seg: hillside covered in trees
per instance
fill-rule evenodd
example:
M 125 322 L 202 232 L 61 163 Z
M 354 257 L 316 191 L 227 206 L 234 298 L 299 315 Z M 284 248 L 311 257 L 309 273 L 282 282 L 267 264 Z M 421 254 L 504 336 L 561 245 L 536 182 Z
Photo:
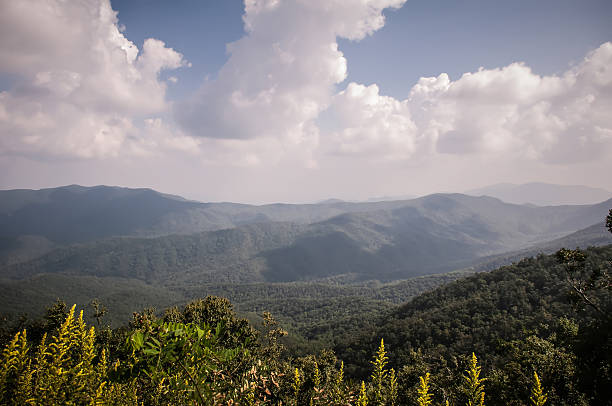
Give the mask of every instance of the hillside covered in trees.
M 211 295 L 227 295 L 241 313 L 251 313 L 269 309 L 286 309 L 279 317 L 289 328 L 311 339 L 327 335 L 328 327 L 338 322 L 338 315 L 348 322 L 361 314 L 359 308 L 376 311 L 473 272 L 489 270 L 541 252 L 551 253 L 564 246 L 583 247 L 612 243 L 601 221 L 610 202 L 583 206 L 531 207 L 508 204 L 490 197 L 473 197 L 456 194 L 438 194 L 410 200 L 361 203 L 335 201 L 317 204 L 252 206 L 229 203 L 199 203 L 145 189 L 70 186 L 56 189 L 2 191 L 0 200 L 0 311 L 14 318 L 21 313 L 40 314 L 45 305 L 59 297 L 85 307 L 94 296 L 108 305 L 113 325 L 126 323 L 134 309 L 150 306 L 160 308 L 184 304 L 196 298 Z M 328 312 L 314 309 L 334 309 L 334 317 L 324 317 Z
M 13 191 L 0 207 L 3 227 L 0 244 L 0 303 L 3 368 L 0 374 L 0 397 L 7 404 L 339 404 L 379 405 L 474 404 L 509 405 L 539 404 L 564 405 L 606 405 L 612 397 L 610 331 L 611 216 L 602 224 L 611 202 L 581 206 L 538 207 L 510 205 L 493 198 L 442 193 L 408 201 L 365 203 L 330 202 L 316 205 L 268 205 L 204 204 L 145 190 L 70 187 L 65 190 Z M 215 226 L 195 220 L 193 229 L 183 228 L 177 216 L 224 219 Z M 136 208 L 144 203 L 142 212 L 123 222 L 120 206 Z M 86 310 L 81 317 L 60 301 L 41 312 L 59 297 Z M 591 247 L 584 252 L 561 247 Z M 62 221 L 75 225 L 62 230 Z
M 4 349 L 0 385 L 1 397 L 6 404 L 83 402 L 96 401 L 102 404 L 175 404 L 179 403 L 208 404 L 422 404 L 425 399 L 457 405 L 477 404 L 483 396 L 487 405 L 521 405 L 545 399 L 552 405 L 610 405 L 611 305 L 610 278 L 612 246 L 579 251 L 562 250 L 551 256 L 542 255 L 487 273 L 481 273 L 447 284 L 395 308 L 384 310 L 372 320 L 354 318 L 352 326 L 339 326 L 334 335 L 344 339 L 336 342 L 335 353 L 329 350 L 299 357 L 283 347 L 285 331 L 266 313 L 254 324 L 236 316 L 228 300 L 211 297 L 180 308 L 171 307 L 159 313 L 148 310 L 135 313 L 129 325 L 114 329 L 104 328 L 104 308 L 96 304 L 92 315 L 98 327 L 87 328 L 81 318 L 60 302 L 50 308 L 44 320 L 4 326 Z M 82 385 L 73 385 L 78 375 Z

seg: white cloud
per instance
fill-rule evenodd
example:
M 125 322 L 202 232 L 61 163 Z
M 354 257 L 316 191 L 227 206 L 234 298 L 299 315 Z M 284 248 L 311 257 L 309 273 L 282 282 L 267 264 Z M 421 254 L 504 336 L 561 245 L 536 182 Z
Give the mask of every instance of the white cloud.
M 108 0 L 45 1 L 21 0 L 0 3 L 0 72 L 16 74 L 20 77 L 19 83 L 11 89 L 0 93 L 0 144 L 4 153 L 26 154 L 89 158 L 103 156 L 115 156 L 142 135 L 140 117 L 156 115 L 169 109 L 165 98 L 166 84 L 158 79 L 159 71 L 166 69 L 175 69 L 186 64 L 181 55 L 157 39 L 146 39 L 141 51 L 120 32 L 115 14 Z
M 558 76 L 540 76 L 523 63 L 468 73 L 454 81 L 446 74 L 420 79 L 404 101 L 381 94 L 377 84 L 343 83 L 347 76 L 347 60 L 338 48 L 337 37 L 359 40 L 384 26 L 383 9 L 402 6 L 405 0 L 245 0 L 245 37 L 228 45 L 229 58 L 214 80 L 207 81 L 192 98 L 175 103 L 174 120 L 168 116 L 172 106 L 166 99 L 166 85 L 177 81 L 176 75 L 160 81 L 159 72 L 187 65 L 182 55 L 154 39 L 146 40 L 141 51 L 125 37 L 107 0 L 44 1 L 22 0 L 0 2 L 0 72 L 19 76 L 20 82 L 10 90 L 0 93 L 0 154 L 54 159 L 135 156 L 153 166 L 164 153 L 168 162 L 180 162 L 182 156 L 223 173 L 231 168 L 250 167 L 253 182 L 276 171 L 286 178 L 310 167 L 313 187 L 327 187 L 331 194 L 336 184 L 354 182 L 353 188 L 358 191 L 364 178 L 378 186 L 396 173 L 395 186 L 407 180 L 406 174 L 418 173 L 424 180 L 436 170 L 440 179 L 448 179 L 451 165 L 462 166 L 452 174 L 458 179 L 465 173 L 479 174 L 482 165 L 506 162 L 507 173 L 516 174 L 516 166 L 540 168 L 551 163 L 574 163 L 582 165 L 612 155 L 612 44 L 607 43 L 590 53 L 580 64 Z M 414 166 L 409 170 L 396 170 L 407 163 Z M 239 169 L 234 169 L 236 178 L 243 176 Z
M 582 161 L 608 153 L 611 144 L 610 99 L 610 57 L 612 45 L 605 44 L 587 56 L 582 63 L 560 76 L 539 76 L 522 62 L 495 69 L 481 69 L 453 81 L 445 74 L 430 78 L 421 78 L 405 101 L 379 94 L 378 86 L 350 83 L 338 93 L 334 88 L 347 77 L 347 62 L 337 45 L 337 37 L 360 40 L 384 25 L 383 9 L 403 6 L 404 0 L 306 1 L 246 0 L 243 19 L 247 33 L 241 40 L 228 45 L 229 59 L 215 80 L 207 82 L 192 99 L 177 105 L 175 117 L 187 133 L 212 140 L 249 140 L 253 141 L 216 142 L 225 150 L 244 154 L 252 164 L 278 162 L 270 156 L 298 151 L 311 167 L 322 159 L 340 155 L 375 161 L 420 161 L 433 154 L 496 154 L 521 160 L 534 159 L 550 162 Z
M 332 145 L 331 151 L 369 156 L 370 160 L 386 159 L 409 160 L 421 160 L 432 154 L 483 154 L 519 160 L 538 160 L 550 163 L 571 163 L 601 158 L 612 153 L 612 79 L 612 43 L 605 43 L 591 53 L 578 65 L 561 76 L 539 76 L 523 63 L 515 63 L 499 69 L 481 69 L 476 72 L 464 74 L 459 80 L 451 81 L 445 72 L 437 77 L 421 78 L 405 101 L 379 95 L 376 85 L 365 86 L 352 83 L 335 97 L 324 122 L 330 131 L 320 137 Z
M 354 83 L 350 83 L 346 88 L 334 97 L 332 107 L 333 111 L 332 122 L 325 123 L 330 131 L 325 137 L 329 153 L 345 155 L 351 155 L 356 154 L 383 160 L 407 159 L 415 152 L 419 139 L 416 125 L 412 120 L 407 102 L 380 95 L 378 87 L 374 85 L 366 86 Z
M 329 105 L 334 94 L 334 86 L 347 78 L 346 59 L 338 49 L 337 36 L 358 40 L 384 26 L 383 8 L 401 6 L 406 0 L 327 0 L 323 1 L 301 0 L 290 1 L 270 0 L 246 0 L 244 19 L 247 35 L 241 39 L 228 45 L 229 58 L 215 81 L 207 82 L 193 99 L 176 106 L 176 118 L 191 134 L 209 138 L 241 139 L 276 138 L 283 144 L 301 148 L 312 148 L 318 144 L 319 130 L 314 121 Z
M 455 82 L 449 82 L 447 76 L 423 79 L 413 88 L 409 100 L 412 109 L 426 119 L 420 124 L 420 132 L 430 131 L 436 140 L 437 151 L 445 153 L 479 153 L 513 155 L 519 158 L 536 159 L 554 163 L 570 162 L 594 159 L 611 151 L 612 107 L 612 43 L 605 43 L 588 55 L 579 65 L 560 76 L 539 76 L 524 64 L 516 63 L 500 69 L 483 70 L 465 74 Z

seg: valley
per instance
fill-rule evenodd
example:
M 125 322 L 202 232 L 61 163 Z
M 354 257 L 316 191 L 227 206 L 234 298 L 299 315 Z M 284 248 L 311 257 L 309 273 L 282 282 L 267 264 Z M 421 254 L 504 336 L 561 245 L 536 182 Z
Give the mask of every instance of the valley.
M 0 241 L 4 241 L 0 257 L 0 310 L 14 318 L 21 313 L 36 315 L 58 297 L 84 307 L 95 297 L 110 309 L 112 326 L 127 322 L 135 308 L 176 306 L 198 297 L 217 295 L 229 298 L 243 315 L 270 311 L 299 336 L 329 344 L 329 326 L 344 318 L 348 324 L 369 308 L 375 314 L 432 289 L 475 272 L 487 271 L 542 252 L 548 254 L 562 247 L 585 247 L 612 243 L 602 221 L 612 201 L 593 205 L 536 207 L 508 204 L 490 197 L 474 197 L 458 194 L 437 194 L 409 200 L 355 203 L 336 201 L 304 205 L 279 204 L 260 206 L 226 203 L 199 203 L 145 189 L 70 186 L 49 190 L 0 192 Z M 328 327 L 311 326 L 315 320 Z
M 172 320 L 207 302 L 220 318 L 235 310 L 242 326 L 253 326 L 263 338 L 271 316 L 289 333 L 279 337 L 279 352 L 265 362 L 297 362 L 304 374 L 315 374 L 307 365 L 312 358 L 336 375 L 337 359 L 341 359 L 348 379 L 368 379 L 371 354 L 383 336 L 390 364 L 400 374 L 403 401 L 412 403 L 416 399 L 410 390 L 427 371 L 437 383 L 435 397 L 444 398 L 443 388 L 452 388 L 465 359 L 456 356 L 474 351 L 485 356 L 485 370 L 492 375 L 489 387 L 498 388 L 488 395 L 493 405 L 527 397 L 523 388 L 510 389 L 504 380 L 517 373 L 524 380 L 531 365 L 537 365 L 556 405 L 581 403 L 581 390 L 596 382 L 579 378 L 569 369 L 549 365 L 548 354 L 538 346 L 548 346 L 563 357 L 591 354 L 575 336 L 570 353 L 559 340 L 563 328 L 601 329 L 597 315 L 571 306 L 567 282 L 558 259 L 550 255 L 563 248 L 586 248 L 586 270 L 599 279 L 608 272 L 612 236 L 603 220 L 610 211 L 612 199 L 597 204 L 545 206 L 509 204 L 493 197 L 456 194 L 436 194 L 412 199 L 357 203 L 334 201 L 302 205 L 281 204 L 258 206 L 228 203 L 200 203 L 146 189 L 70 186 L 51 190 L 0 192 L 0 293 L 0 336 L 4 342 L 19 328 L 25 327 L 38 337 L 65 301 L 85 310 L 85 319 L 108 337 L 122 337 L 125 330 L 159 318 Z M 519 362 L 522 351 L 533 351 L 544 361 Z M 605 289 L 592 298 L 603 306 L 609 306 Z M 600 339 L 588 332 L 584 342 L 592 343 Z M 505 366 L 508 358 L 517 363 L 514 371 Z M 570 359 L 571 368 L 584 368 Z M 550 380 L 559 374 L 561 381 Z

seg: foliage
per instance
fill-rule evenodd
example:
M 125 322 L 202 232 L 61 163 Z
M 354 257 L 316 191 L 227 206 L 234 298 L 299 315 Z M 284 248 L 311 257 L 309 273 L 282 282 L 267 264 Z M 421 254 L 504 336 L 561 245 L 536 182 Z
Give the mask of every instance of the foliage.
M 388 365 L 398 369 L 400 404 L 415 404 L 418 398 L 415 388 L 419 383 L 419 377 L 429 372 L 435 385 L 430 388 L 435 403 L 452 402 L 464 379 L 456 371 L 465 369 L 470 362 L 462 354 L 476 352 L 483 358 L 482 371 L 487 377 L 487 405 L 523 405 L 529 397 L 533 371 L 541 373 L 549 404 L 566 405 L 601 404 L 601 399 L 612 399 L 612 336 L 612 325 L 607 318 L 590 306 L 569 300 L 572 289 L 567 280 L 565 265 L 559 263 L 556 256 L 539 255 L 489 273 L 482 273 L 460 280 L 419 296 L 356 334 L 353 338 L 337 344 L 334 349 L 344 361 L 347 371 L 359 378 L 366 376 L 370 368 L 366 363 L 368 351 L 384 336 L 385 346 L 391 348 Z M 612 246 L 584 250 L 584 277 L 588 279 L 592 275 L 604 275 L 611 269 Z M 595 289 L 585 291 L 595 303 L 609 314 L 612 292 L 596 282 Z
M 478 364 L 476 355 L 472 352 L 469 368 L 464 376 L 465 381 L 464 384 L 464 390 L 467 397 L 467 406 L 484 406 L 485 393 L 483 384 L 486 379 L 480 378 L 481 368 Z
M 367 396 L 366 389 L 364 381 L 361 381 L 361 383 L 358 400 L 357 401 L 357 405 L 360 406 L 367 406 Z
M 388 371 L 385 369 L 388 362 L 388 358 L 386 354 L 383 339 L 380 340 L 380 345 L 374 358 L 371 362 L 372 366 L 372 372 L 371 379 L 372 385 L 370 398 L 375 405 L 380 405 L 384 403 L 385 399 L 385 385 L 388 375 Z
M 83 321 L 82 312 L 76 318 L 74 305 L 57 331 L 48 341 L 46 333 L 34 352 L 27 341 L 25 330 L 17 334 L 2 353 L 2 368 L 0 372 L 0 393 L 2 404 L 29 405 L 52 405 L 109 404 L 136 404 L 132 385 L 110 382 L 108 376 L 109 366 L 105 349 L 99 350 L 94 347 L 95 331 L 93 327 L 87 328 Z
M 226 302 L 215 297 L 188 304 L 184 309 L 170 308 L 158 319 L 149 310 L 136 314 L 123 348 L 99 344 L 94 327 L 87 327 L 81 313 L 75 318 L 74 305 L 62 323 L 49 340 L 45 334 L 36 348 L 29 344 L 25 330 L 17 333 L 3 351 L 0 372 L 0 400 L 2 404 L 30 404 L 34 405 L 75 404 L 161 405 L 180 404 L 216 405 L 221 404 L 261 405 L 265 404 L 322 405 L 394 405 L 412 388 L 418 396 L 414 403 L 420 406 L 434 405 L 434 400 L 429 373 L 419 376 L 419 384 L 410 389 L 400 383 L 394 369 L 388 369 L 389 357 L 383 339 L 371 361 L 372 369 L 369 380 L 360 384 L 344 378 L 344 365 L 329 351 L 292 360 L 280 361 L 275 338 L 280 332 L 268 314 L 268 338 L 262 341 L 244 332 L 250 331 L 235 316 Z M 484 380 L 476 356 L 472 353 L 464 375 L 458 368 L 453 372 L 464 381 L 457 386 L 437 387 L 462 404 L 484 406 Z M 522 398 L 540 406 L 548 400 L 538 376 L 534 374 L 530 394 Z M 524 356 L 544 370 L 553 371 L 534 353 L 524 353 L 513 351 L 512 356 L 519 366 Z M 537 342 L 529 344 L 518 341 L 513 348 L 535 348 Z M 511 388 L 497 385 L 495 390 L 503 392 Z M 550 362 L 559 358 L 558 354 L 551 354 Z M 117 330 L 112 333 L 122 335 L 122 331 Z M 552 391 L 553 399 L 560 398 Z M 440 401 L 448 405 L 448 398 Z
M 538 256 L 491 273 L 475 275 L 421 296 L 376 321 L 365 318 L 352 328 L 361 330 L 360 341 L 337 341 L 347 363 L 340 362 L 333 351 L 325 350 L 301 357 L 283 348 L 285 332 L 269 313 L 262 316 L 258 332 L 251 323 L 237 316 L 229 300 L 211 296 L 157 313 L 150 308 L 136 313 L 128 327 L 113 329 L 87 327 L 82 311 L 78 316 L 60 300 L 50 307 L 44 320 L 14 333 L 3 349 L 0 367 L 0 404 L 207 404 L 361 405 L 427 404 L 484 405 L 484 384 L 486 375 L 486 405 L 518 406 L 528 402 L 564 406 L 610 404 L 610 324 L 607 315 L 610 291 L 599 282 L 609 269 L 612 246 L 579 252 L 564 251 L 563 256 Z M 568 272 L 577 283 L 585 283 L 583 293 L 605 313 L 583 302 L 584 306 L 573 306 L 567 299 L 572 288 Z M 354 359 L 358 357 L 370 361 L 362 374 Z M 482 366 L 475 357 L 476 350 L 481 356 Z M 98 303 L 97 314 L 105 307 Z
M 432 403 L 432 394 L 429 393 L 429 382 L 430 374 L 426 372 L 426 375 L 419 378 L 420 380 L 420 385 L 417 392 L 419 397 L 418 396 L 417 402 L 418 406 L 430 406 Z
M 544 406 L 547 400 L 547 396 L 543 391 L 540 380 L 538 374 L 534 371 L 533 381 L 533 385 L 531 390 L 531 394 L 530 401 L 533 406 Z
M 214 328 L 204 323 L 170 323 L 159 320 L 141 330 L 137 330 L 130 335 L 129 343 L 133 351 L 132 375 L 142 377 L 141 381 L 146 388 L 145 393 L 151 396 L 150 402 L 154 403 L 159 402 L 160 397 L 177 404 L 193 401 L 201 405 L 217 402 L 226 402 L 236 396 L 235 389 L 240 386 L 242 377 L 235 373 L 240 367 L 238 359 L 248 354 L 244 347 L 226 348 L 220 345 L 226 327 L 218 323 Z

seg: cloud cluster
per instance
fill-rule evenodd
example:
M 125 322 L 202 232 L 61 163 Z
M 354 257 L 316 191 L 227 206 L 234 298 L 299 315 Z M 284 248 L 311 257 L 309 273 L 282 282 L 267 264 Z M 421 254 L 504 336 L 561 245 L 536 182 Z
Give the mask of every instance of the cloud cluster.
M 523 63 L 468 73 L 453 81 L 445 74 L 420 79 L 403 101 L 381 94 L 376 84 L 343 83 L 347 76 L 347 61 L 336 43 L 338 38 L 359 40 L 384 26 L 384 9 L 402 7 L 404 0 L 245 0 L 245 37 L 228 45 L 228 60 L 214 80 L 207 81 L 189 98 L 170 105 L 166 99 L 166 83 L 159 79 L 159 72 L 187 65 L 182 55 L 155 39 L 146 39 L 141 51 L 122 34 L 108 0 L 24 0 L 0 2 L 0 71 L 21 78 L 16 86 L 0 93 L 0 149 L 2 153 L 47 157 L 103 157 L 171 150 L 198 155 L 202 162 L 234 166 L 277 165 L 315 167 L 340 157 L 358 162 L 416 162 L 448 156 L 483 156 L 550 163 L 579 163 L 612 154 L 612 43 L 606 43 L 588 54 L 582 62 L 560 75 L 540 76 Z M 174 123 L 167 120 L 171 110 Z
M 473 73 L 467 73 L 454 82 L 444 73 L 437 77 L 421 78 L 404 101 L 378 95 L 376 85 L 366 87 L 353 83 L 337 95 L 331 108 L 334 124 L 339 130 L 331 131 L 330 140 L 338 151 L 363 153 L 374 152 L 373 157 L 389 156 L 409 160 L 413 154 L 483 154 L 544 161 L 550 163 L 570 163 L 596 159 L 612 153 L 612 74 L 612 43 L 605 43 L 585 57 L 581 63 L 559 76 L 539 76 L 523 63 L 515 63 L 499 69 L 481 69 Z
M 329 0 L 323 1 L 301 0 L 290 1 L 268 0 L 245 0 L 244 22 L 247 33 L 242 39 L 228 45 L 229 59 L 220 71 L 216 80 L 206 83 L 191 100 L 176 105 L 176 118 L 186 131 L 201 137 L 225 139 L 276 139 L 282 149 L 314 149 L 318 144 L 319 129 L 314 120 L 328 107 L 334 95 L 335 85 L 343 81 L 347 74 L 347 61 L 338 49 L 337 38 L 342 37 L 358 40 L 372 33 L 384 25 L 383 8 L 400 7 L 406 0 Z
M 421 112 L 435 128 L 433 134 L 438 152 L 458 154 L 467 153 L 513 154 L 519 157 L 556 163 L 588 160 L 609 152 L 612 145 L 612 117 L 608 113 L 612 105 L 612 43 L 605 43 L 585 57 L 581 63 L 560 76 L 540 76 L 533 73 L 530 68 L 518 62 L 500 69 L 484 70 L 465 74 L 455 82 L 450 82 L 446 76 L 442 75 L 436 79 L 423 79 L 413 89 L 409 98 L 410 103 L 421 104 Z M 423 123 L 423 130 L 432 130 L 428 123 Z
M 327 153 L 345 155 L 359 155 L 368 158 L 372 157 L 376 160 L 391 160 L 406 159 L 413 155 L 416 150 L 419 139 L 417 127 L 411 117 L 408 101 L 399 101 L 391 97 L 379 95 L 379 88 L 375 84 L 366 86 L 354 83 L 350 83 L 345 90 L 338 93 L 333 99 L 331 117 L 327 123 L 327 133 L 323 144 L 327 149 Z
M 347 62 L 335 41 L 340 37 L 358 40 L 384 26 L 383 9 L 390 7 L 402 7 L 404 0 L 314 1 L 246 0 L 243 20 L 247 34 L 241 40 L 228 45 L 229 59 L 215 80 L 207 82 L 194 97 L 177 105 L 176 117 L 183 129 L 191 135 L 213 140 L 246 140 L 242 142 L 218 141 L 215 145 L 231 145 L 235 152 L 248 147 L 251 163 L 271 162 L 264 154 L 286 154 L 290 150 L 299 150 L 312 167 L 322 159 L 341 155 L 376 161 L 418 161 L 434 154 L 479 154 L 498 155 L 520 160 L 538 160 L 551 163 L 581 162 L 609 153 L 611 145 L 612 117 L 608 113 L 612 99 L 610 88 L 612 45 L 608 42 L 592 52 L 578 65 L 559 76 L 539 76 L 522 62 L 496 69 L 481 69 L 453 81 L 444 72 L 437 77 L 421 78 L 404 101 L 380 94 L 376 84 L 350 83 L 339 91 L 335 88 L 347 77 Z
M 139 148 L 142 126 L 139 118 L 153 116 L 168 109 L 165 98 L 166 84 L 158 79 L 159 72 L 165 69 L 175 69 L 186 64 L 181 54 L 165 46 L 163 42 L 155 39 L 146 39 L 141 51 L 120 32 L 115 14 L 108 0 L 40 1 L 30 0 L 0 2 L 0 73 L 13 74 L 19 78 L 17 84 L 11 89 L 0 93 L 0 149 L 6 154 L 19 154 L 39 156 L 91 158 L 105 156 L 115 156 L 126 149 Z

